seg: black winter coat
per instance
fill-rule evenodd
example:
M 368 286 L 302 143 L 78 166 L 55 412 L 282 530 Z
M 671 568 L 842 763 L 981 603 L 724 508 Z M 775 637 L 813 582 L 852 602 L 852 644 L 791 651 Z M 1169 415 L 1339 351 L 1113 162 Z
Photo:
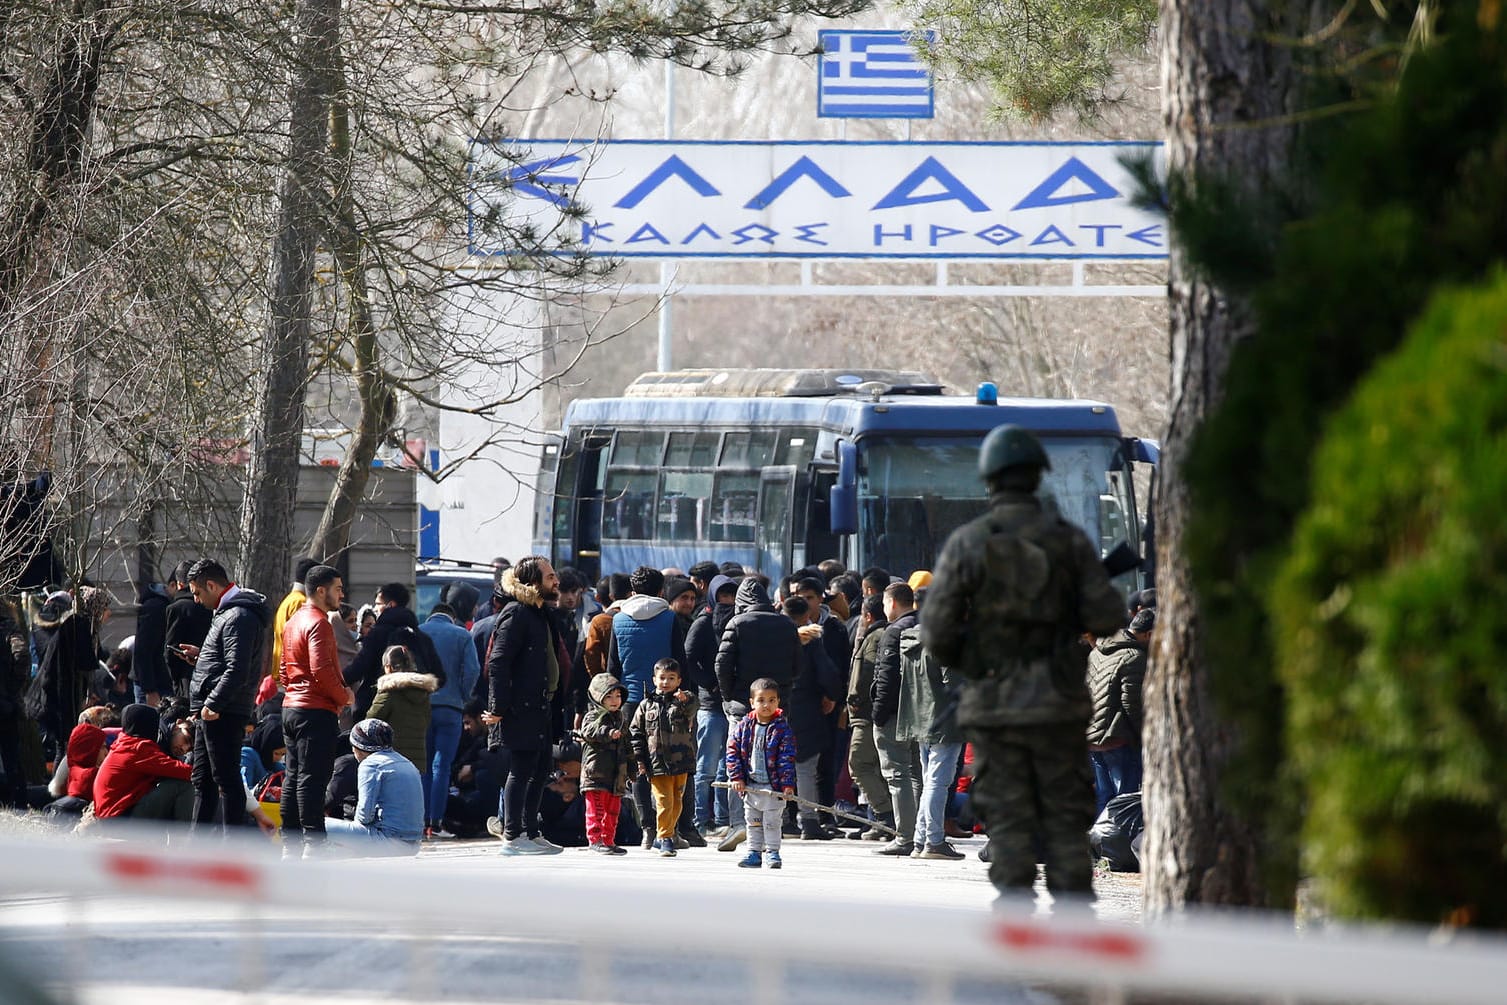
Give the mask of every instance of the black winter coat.
M 196 662 L 190 686 L 190 710 L 197 713 L 207 704 L 220 715 L 250 718 L 254 708 L 256 693 L 269 661 L 273 613 L 262 594 L 242 588 L 214 612 L 210 628 Z
M 699 707 L 716 710 L 720 708 L 723 700 L 716 673 L 716 660 L 720 638 L 736 612 L 733 604 L 713 604 L 700 606 L 686 636 L 685 651 L 686 658 L 685 679 L 697 687 Z
M 740 584 L 737 595 L 736 614 L 728 623 L 722 635 L 715 663 L 716 676 L 726 709 L 738 717 L 747 713 L 750 684 L 765 676 L 774 680 L 780 689 L 782 703 L 787 700 L 799 666 L 801 646 L 795 624 L 784 615 L 775 611 L 764 585 L 750 577 Z
M 85 704 L 95 673 L 99 668 L 99 655 L 90 616 L 80 613 L 71 613 L 58 625 L 42 652 L 37 676 L 26 693 L 26 711 L 30 717 L 40 719 L 45 715 L 61 729 L 65 738 Z
M 799 669 L 783 710 L 795 736 L 798 760 L 803 760 L 831 749 L 833 733 L 821 708 L 821 699 L 826 698 L 840 704 L 844 697 L 843 676 L 829 658 L 822 638 L 818 638 L 802 646 Z
M 871 692 L 871 712 L 873 724 L 877 727 L 886 726 L 894 720 L 899 705 L 902 676 L 901 671 L 901 635 L 906 629 L 916 627 L 919 622 L 917 612 L 909 611 L 887 625 L 878 646 Z
M 155 692 L 164 697 L 172 694 L 173 680 L 169 672 L 165 650 L 167 620 L 166 615 L 170 600 L 161 584 L 149 584 L 139 596 L 132 656 L 132 678 L 144 691 Z
M 177 646 L 187 644 L 201 648 L 210 628 L 212 613 L 192 598 L 191 594 L 183 593 L 174 598 L 165 609 L 166 626 L 164 642 L 167 664 L 175 684 L 179 682 L 187 683 L 192 676 L 193 662 L 183 658 L 175 651 Z
M 505 572 L 499 593 L 509 598 L 497 617 L 486 665 L 488 688 L 487 709 L 503 719 L 491 728 L 490 745 L 521 751 L 549 750 L 554 736 L 552 709 L 554 696 L 549 688 L 550 655 L 559 644 L 554 621 L 537 588 L 516 582 L 511 569 Z
M 422 635 L 415 613 L 407 607 L 397 606 L 382 610 L 369 633 L 362 642 L 356 656 L 342 674 L 345 684 L 355 691 L 354 720 L 359 721 L 365 718 L 376 693 L 377 681 L 383 675 L 382 656 L 386 649 L 393 644 L 392 636 L 401 629 L 407 628 L 417 635 Z M 421 662 L 418 667 L 426 672 L 434 672 Z

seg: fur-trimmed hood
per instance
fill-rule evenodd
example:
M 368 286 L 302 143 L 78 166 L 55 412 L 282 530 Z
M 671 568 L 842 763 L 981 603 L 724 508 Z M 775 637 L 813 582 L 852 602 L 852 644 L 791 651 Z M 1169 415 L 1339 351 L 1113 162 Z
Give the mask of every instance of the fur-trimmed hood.
M 538 587 L 522 583 L 517 580 L 513 569 L 510 568 L 504 571 L 498 593 L 502 595 L 504 602 L 510 598 L 529 606 L 538 608 L 544 606 L 544 600 Z
M 420 688 L 428 692 L 434 692 L 439 686 L 439 680 L 434 675 L 404 671 L 385 674 L 378 679 L 377 689 L 380 693 L 405 688 Z

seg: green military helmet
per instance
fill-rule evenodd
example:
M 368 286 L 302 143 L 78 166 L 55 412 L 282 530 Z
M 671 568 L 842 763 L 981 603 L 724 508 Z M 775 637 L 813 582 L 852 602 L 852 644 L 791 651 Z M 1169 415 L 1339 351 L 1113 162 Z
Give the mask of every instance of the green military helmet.
M 988 434 L 981 445 L 979 456 L 979 470 L 981 478 L 988 480 L 1011 467 L 1028 467 L 1036 469 L 1050 469 L 1050 463 L 1046 453 L 1039 440 L 1024 428 L 1011 424 L 1007 424 L 996 427 Z

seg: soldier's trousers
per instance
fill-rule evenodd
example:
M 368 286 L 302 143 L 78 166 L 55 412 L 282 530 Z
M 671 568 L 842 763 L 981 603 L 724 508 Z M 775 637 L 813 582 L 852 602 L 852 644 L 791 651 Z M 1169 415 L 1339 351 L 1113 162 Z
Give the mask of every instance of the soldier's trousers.
M 989 878 L 1000 892 L 1029 892 L 1036 877 L 1037 839 L 1044 854 L 1047 885 L 1052 894 L 1092 894 L 1092 862 L 1087 833 L 1093 822 L 1094 784 L 1083 723 L 1028 726 L 973 728 L 968 731 L 975 752 L 975 778 L 969 791 L 987 826 L 990 845 Z

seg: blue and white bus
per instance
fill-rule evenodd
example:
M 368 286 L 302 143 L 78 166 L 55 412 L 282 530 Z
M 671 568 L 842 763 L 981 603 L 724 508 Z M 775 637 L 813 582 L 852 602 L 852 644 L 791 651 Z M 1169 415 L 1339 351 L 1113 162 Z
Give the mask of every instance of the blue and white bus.
M 545 447 L 539 478 L 534 532 L 536 551 L 595 578 L 644 566 L 687 568 L 699 560 L 735 561 L 774 578 L 832 556 L 856 570 L 877 566 L 899 575 L 930 567 L 950 532 L 986 509 L 986 491 L 977 473 L 977 449 L 988 430 L 1015 422 L 1039 435 L 1051 460 L 1041 494 L 1108 552 L 1123 541 L 1140 553 L 1143 544 L 1133 481 L 1133 462 L 1155 462 L 1155 444 L 1122 436 L 1113 407 L 1095 401 L 998 398 L 986 383 L 977 396 L 948 395 L 938 382 L 919 373 L 875 370 L 695 370 L 642 375 L 619 398 L 576 400 Z

